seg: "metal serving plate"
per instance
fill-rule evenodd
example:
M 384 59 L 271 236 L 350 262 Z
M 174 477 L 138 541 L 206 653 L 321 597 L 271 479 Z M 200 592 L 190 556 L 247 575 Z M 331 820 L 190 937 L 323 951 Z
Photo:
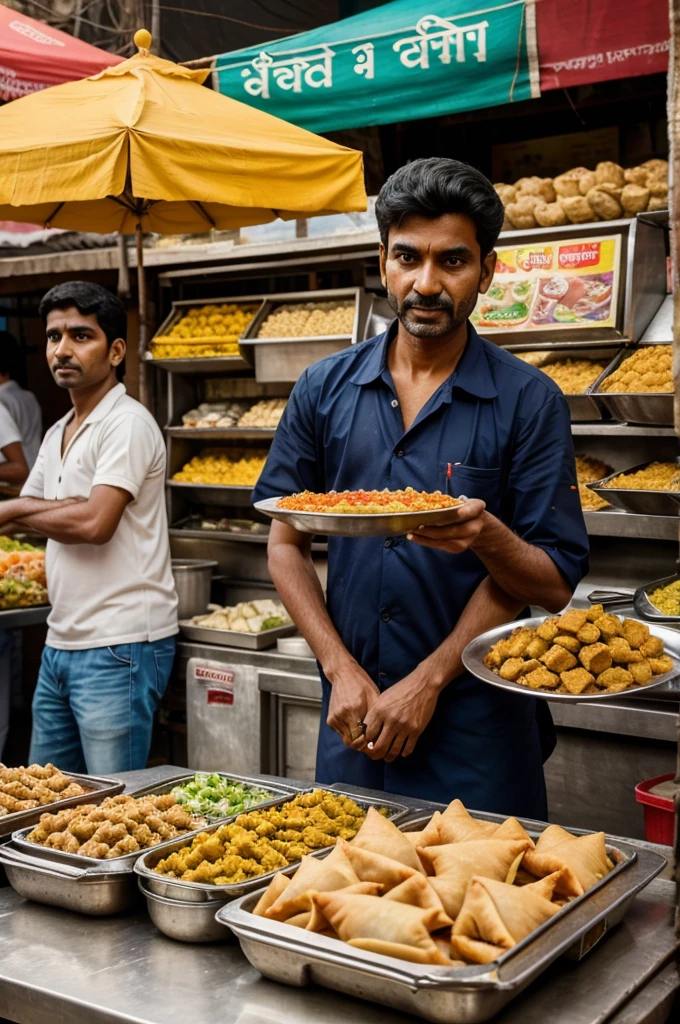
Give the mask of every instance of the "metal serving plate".
M 11 842 L 0 847 L 0 863 L 4 865 L 10 884 L 21 895 L 28 899 L 92 915 L 102 915 L 115 913 L 131 905 L 138 897 L 133 871 L 134 863 L 146 851 L 140 851 L 120 857 L 102 861 L 49 848 L 28 842 L 26 837 L 33 826 L 14 833 Z M 262 808 L 292 798 L 298 790 L 253 777 L 242 776 L 232 773 L 210 773 L 220 774 L 227 778 L 268 789 L 273 795 L 272 799 L 256 806 Z M 169 792 L 175 786 L 193 779 L 196 772 L 184 774 L 132 791 L 129 796 L 161 795 Z M 204 828 L 198 827 L 179 837 L 180 844 L 200 833 Z M 206 828 L 217 827 L 237 816 L 233 815 L 219 820 Z M 176 841 L 169 840 L 152 849 L 165 849 Z
M 138 880 L 139 889 L 146 900 L 147 908 L 152 921 L 163 934 L 178 941 L 193 943 L 205 943 L 235 941 L 233 934 L 215 919 L 216 904 L 212 901 L 198 902 L 186 902 L 157 895 L 148 888 L 141 877 Z
M 667 615 L 660 611 L 649 599 L 649 594 L 655 590 L 677 581 L 679 577 L 677 573 L 654 581 L 636 589 L 634 594 L 633 603 L 636 612 L 644 619 L 653 622 L 661 622 L 676 623 L 680 622 L 680 616 Z
M 611 488 L 604 486 L 607 482 L 624 473 L 633 473 L 648 466 L 651 462 L 647 461 L 627 469 L 615 471 L 601 480 L 587 485 L 595 493 L 612 504 L 627 512 L 650 516 L 680 516 L 680 492 L 657 490 L 645 490 L 621 488 Z
M 367 537 L 401 535 L 416 531 L 421 526 L 441 526 L 455 522 L 461 505 L 431 511 L 385 514 L 350 514 L 310 513 L 277 508 L 280 497 L 274 497 L 253 503 L 255 509 L 302 532 L 328 536 Z M 464 496 L 460 496 L 463 502 L 467 500 Z
M 59 800 L 27 810 L 10 813 L 0 817 L 0 837 L 12 833 L 18 829 L 35 825 L 43 813 L 56 813 L 62 809 L 82 803 L 99 803 L 108 796 L 113 796 L 121 792 L 124 788 L 124 782 L 115 779 L 90 775 L 82 775 L 69 772 L 63 775 L 90 790 L 90 792 Z
M 671 657 L 674 666 L 671 671 L 655 677 L 653 682 L 643 686 L 635 686 L 617 693 L 587 694 L 573 695 L 544 690 L 534 690 L 516 683 L 503 679 L 484 665 L 483 659 L 493 644 L 499 640 L 508 637 L 515 628 L 522 627 L 535 628 L 545 620 L 546 616 L 537 616 L 504 624 L 484 633 L 469 643 L 463 651 L 462 658 L 465 668 L 479 680 L 508 691 L 527 697 L 533 697 L 559 702 L 588 702 L 641 696 L 645 697 L 649 691 L 668 683 L 680 676 L 680 631 L 655 624 L 650 633 L 663 641 L 665 651 Z
M 279 638 L 289 636 L 298 631 L 294 623 L 274 628 L 258 633 L 249 633 L 233 630 L 223 630 L 195 625 L 189 620 L 179 620 L 180 632 L 188 639 L 212 645 L 243 648 L 251 650 L 262 650 L 274 646 Z
M 662 856 L 607 837 L 608 850 L 620 852 L 623 859 L 602 881 L 490 965 L 474 965 L 458 968 L 420 965 L 356 949 L 343 942 L 251 914 L 262 892 L 252 893 L 220 908 L 215 917 L 236 935 L 249 962 L 266 977 L 300 988 L 312 983 L 416 1015 L 439 1024 L 478 1024 L 489 1019 L 524 989 L 557 958 L 563 955 L 579 958 L 592 948 L 600 937 L 621 920 L 636 893 L 662 871 L 666 863 Z M 417 830 L 430 818 L 428 813 L 399 826 L 406 831 Z M 524 822 L 529 831 L 536 834 L 536 823 Z M 483 815 L 487 819 L 502 821 L 502 816 Z
M 652 425 L 674 425 L 674 413 L 673 409 L 674 397 L 673 393 L 616 393 L 599 391 L 601 384 L 622 362 L 636 350 L 622 349 L 589 391 L 611 417 L 616 420 L 633 424 Z M 646 344 L 638 347 L 651 347 Z
M 157 874 L 153 869 L 160 859 L 188 844 L 186 836 L 167 844 L 147 851 L 135 862 L 134 870 L 144 881 L 146 888 L 156 895 L 188 902 L 212 902 L 214 906 L 219 902 L 231 901 L 265 885 L 279 872 L 287 874 L 296 871 L 300 862 L 296 861 L 288 866 L 242 882 L 221 886 L 173 879 Z M 389 819 L 396 822 L 405 818 L 408 812 L 407 806 L 390 800 L 379 800 L 380 806 L 389 809 Z M 330 794 L 348 796 L 361 807 L 366 808 L 376 804 L 376 800 L 337 788 L 327 790 Z M 312 786 L 306 789 L 296 791 L 294 796 L 312 793 L 323 786 Z M 326 847 L 313 852 L 312 856 L 325 856 L 333 847 Z M 202 831 L 209 833 L 217 830 L 224 822 L 205 827 Z M 267 806 L 276 806 L 284 800 Z

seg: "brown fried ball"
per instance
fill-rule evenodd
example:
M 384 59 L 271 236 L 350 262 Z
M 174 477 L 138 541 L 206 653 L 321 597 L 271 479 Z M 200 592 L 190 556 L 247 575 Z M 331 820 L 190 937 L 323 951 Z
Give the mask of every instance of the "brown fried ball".
M 570 198 L 579 196 L 580 192 L 580 175 L 576 175 L 572 172 L 567 172 L 558 176 L 553 179 L 553 186 L 558 198 Z
M 623 211 L 621 204 L 615 196 L 610 194 L 604 187 L 599 186 L 590 190 L 587 195 L 586 199 L 592 211 L 599 217 L 604 220 L 613 220 L 621 218 Z M 616 184 L 611 187 L 616 190 Z
M 534 209 L 534 216 L 539 226 L 547 227 L 560 226 L 567 223 L 567 216 L 562 207 L 557 201 L 538 203 Z
M 646 186 L 648 176 L 648 172 L 643 166 L 638 166 L 626 169 L 624 172 L 624 177 L 626 182 L 640 186 Z
M 595 217 L 594 212 L 585 196 L 577 195 L 561 198 L 559 201 L 568 219 L 572 223 L 586 223 L 592 221 Z
M 494 183 L 494 188 L 499 196 L 504 207 L 515 201 L 516 193 L 516 188 L 512 185 L 504 183 Z
M 597 179 L 594 171 L 587 171 L 579 177 L 579 190 L 581 195 L 587 195 L 589 190 L 597 185 Z
M 647 209 L 647 205 L 650 197 L 650 190 L 642 185 L 630 183 L 625 186 L 622 190 L 620 199 L 624 212 L 628 216 L 632 216 Z
M 534 208 L 538 201 L 536 197 L 522 196 L 515 202 L 506 206 L 506 215 L 516 229 L 527 229 L 537 227 L 537 222 L 534 213 Z
M 625 175 L 623 167 L 612 161 L 602 161 L 596 165 L 595 175 L 598 183 L 612 182 L 616 185 L 623 186 L 625 183 Z

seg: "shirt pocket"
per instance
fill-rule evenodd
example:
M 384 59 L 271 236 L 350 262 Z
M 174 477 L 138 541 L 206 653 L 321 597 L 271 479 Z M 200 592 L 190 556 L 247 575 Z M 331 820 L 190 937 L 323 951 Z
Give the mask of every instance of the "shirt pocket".
M 463 465 L 453 465 L 451 480 L 447 481 L 450 485 L 450 492 L 455 496 L 464 495 L 468 498 L 482 499 L 491 513 L 496 514 L 500 511 L 502 495 L 501 490 L 502 471 L 500 467 L 485 468 Z

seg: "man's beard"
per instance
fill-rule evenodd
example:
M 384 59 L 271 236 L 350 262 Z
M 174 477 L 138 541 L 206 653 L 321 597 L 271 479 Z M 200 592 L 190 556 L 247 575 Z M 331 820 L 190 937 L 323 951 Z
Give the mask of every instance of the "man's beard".
M 408 333 L 417 338 L 439 338 L 449 335 L 466 322 L 476 305 L 477 295 L 467 297 L 455 305 L 448 295 L 442 293 L 437 296 L 420 296 L 412 291 L 400 305 L 396 296 L 387 289 L 387 300 L 398 319 Z M 445 314 L 436 322 L 428 320 L 419 320 L 417 312 L 413 311 L 414 306 L 432 309 L 441 309 Z

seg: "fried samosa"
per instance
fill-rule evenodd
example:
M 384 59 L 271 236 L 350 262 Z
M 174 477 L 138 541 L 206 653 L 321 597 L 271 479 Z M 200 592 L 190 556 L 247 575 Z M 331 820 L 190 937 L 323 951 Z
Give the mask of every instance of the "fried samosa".
M 455 799 L 449 805 L 441 816 L 438 826 L 440 844 L 445 844 L 484 839 L 492 836 L 499 827 L 497 823 L 473 818 L 459 799 Z
M 253 910 L 253 914 L 260 916 L 265 916 L 266 911 L 274 904 L 290 884 L 290 879 L 279 872 L 275 874 Z
M 389 857 L 356 847 L 353 842 L 349 843 L 343 839 L 339 839 L 336 847 L 343 851 L 360 881 L 381 883 L 384 892 L 388 892 L 404 882 L 416 873 L 422 875 L 422 871 L 416 871 Z
M 553 875 L 534 883 L 520 887 L 482 877 L 475 876 L 470 880 L 463 905 L 453 928 L 451 946 L 451 955 L 476 963 L 489 963 L 514 946 L 558 912 L 559 908 L 550 902 L 558 878 Z
M 310 898 L 311 910 L 303 914 L 299 914 L 294 917 L 287 919 L 286 923 L 295 925 L 320 934 L 336 935 L 318 904 L 314 903 L 312 897 L 317 894 L 312 889 L 309 893 Z M 360 882 L 354 885 L 346 887 L 342 891 L 349 894 L 380 896 L 382 892 L 382 886 L 376 883 L 366 882 Z
M 518 820 L 513 817 L 508 818 L 498 826 L 496 831 L 493 835 L 494 840 L 522 840 L 528 843 L 530 848 L 534 847 L 534 842 Z
M 312 900 L 341 939 L 356 948 L 421 964 L 450 965 L 450 959 L 440 951 L 430 935 L 430 930 L 435 930 L 441 913 L 434 909 L 425 910 L 373 896 L 349 894 L 341 892 L 312 894 Z
M 528 851 L 524 858 L 523 867 L 538 877 L 543 877 L 557 871 L 563 871 L 557 886 L 557 892 L 565 896 L 580 896 L 608 873 L 611 862 L 607 855 L 604 832 L 595 833 L 574 837 L 558 826 L 549 826 L 541 835 L 534 850 Z
M 424 829 L 420 831 L 409 832 L 407 831 L 402 834 L 416 847 L 420 846 L 424 847 L 432 845 L 437 845 L 445 841 L 440 837 L 439 826 L 442 816 L 441 812 L 436 811 Z
M 435 929 L 450 927 L 454 923 L 446 914 L 440 899 L 428 881 L 424 876 L 414 873 L 411 877 L 385 895 L 385 899 L 401 903 L 422 909 L 432 909 L 438 911 L 439 917 Z
M 364 821 L 352 842 L 353 847 L 369 851 L 395 860 L 416 871 L 423 873 L 423 868 L 413 845 L 405 838 L 404 834 L 390 821 L 381 815 L 374 807 L 370 807 Z
M 474 876 L 479 875 L 500 881 L 512 883 L 523 856 L 529 848 L 527 840 L 489 840 L 471 841 L 427 848 L 419 851 L 425 862 L 430 862 L 435 872 L 435 877 L 429 879 L 430 884 L 440 899 L 447 914 L 455 920 L 461 908 L 469 880 Z
M 264 912 L 264 916 L 272 920 L 284 921 L 296 914 L 311 910 L 311 901 L 309 895 L 310 890 L 322 892 L 334 891 L 358 883 L 360 880 L 343 850 L 336 846 L 329 856 L 321 860 L 308 855 L 302 857 L 299 867 L 289 884 L 274 902 Z

